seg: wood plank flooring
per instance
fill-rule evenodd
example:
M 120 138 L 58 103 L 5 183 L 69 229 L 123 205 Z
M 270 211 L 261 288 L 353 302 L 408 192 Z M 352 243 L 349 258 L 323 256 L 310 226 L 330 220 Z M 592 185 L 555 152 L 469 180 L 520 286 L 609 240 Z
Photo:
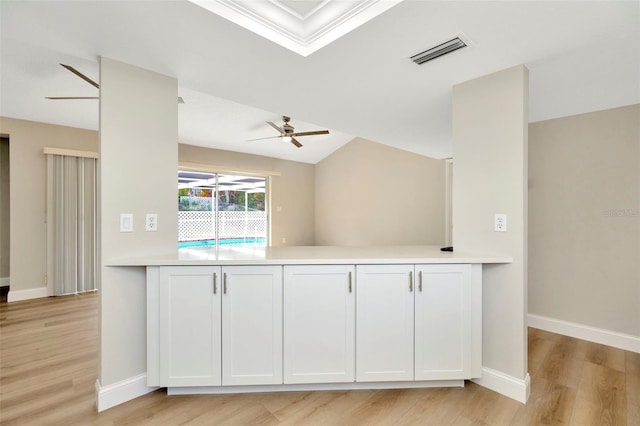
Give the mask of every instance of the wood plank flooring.
M 529 369 L 532 380 L 531 400 L 525 405 L 469 382 L 464 388 L 308 392 L 292 392 L 236 395 L 170 396 L 160 390 L 98 414 L 94 404 L 94 386 L 98 371 L 97 330 L 98 294 L 89 294 L 0 304 L 0 425 L 344 425 L 546 425 L 565 424 L 578 426 L 599 425 L 640 425 L 640 354 L 630 352 L 533 329 L 529 329 Z

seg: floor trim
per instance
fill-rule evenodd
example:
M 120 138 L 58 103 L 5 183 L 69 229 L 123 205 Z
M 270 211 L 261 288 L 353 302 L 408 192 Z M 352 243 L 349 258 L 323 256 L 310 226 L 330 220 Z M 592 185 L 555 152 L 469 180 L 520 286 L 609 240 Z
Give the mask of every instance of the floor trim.
M 151 387 L 147 386 L 146 377 L 146 373 L 138 375 L 107 386 L 102 386 L 98 380 L 96 380 L 95 388 L 96 392 L 96 405 L 98 412 L 103 411 L 138 397 L 154 391 L 159 387 Z
M 464 380 L 433 380 L 435 381 L 401 382 L 357 382 L 335 383 L 299 384 L 289 384 L 238 386 L 214 386 L 192 387 L 167 387 L 167 395 L 213 394 L 223 394 L 246 393 L 269 392 L 311 391 L 348 390 L 379 389 L 401 389 L 422 388 L 445 387 L 464 387 Z
M 525 380 L 519 379 L 501 372 L 487 367 L 482 367 L 482 378 L 472 379 L 473 382 L 479 385 L 499 393 L 524 404 L 526 404 L 530 394 L 530 377 L 528 373 L 524 379 Z
M 196 394 L 243 393 L 258 392 L 327 390 L 413 388 L 428 387 L 441 387 L 464 386 L 464 380 L 453 380 L 449 381 L 403 382 L 347 383 L 288 385 L 242 386 L 196 387 L 167 387 L 167 395 Z M 97 412 L 101 412 L 110 408 L 159 389 L 159 387 L 149 387 L 146 383 L 146 372 L 125 380 L 103 387 L 97 379 L 95 386 Z M 483 367 L 482 371 L 483 377 L 471 380 L 479 385 L 497 392 L 522 403 L 526 403 L 530 393 L 530 378 L 528 373 L 523 381 L 487 367 Z
M 528 314 L 528 326 L 550 332 L 605 345 L 633 352 L 640 353 L 640 337 L 598 328 L 575 323 L 532 314 Z
M 9 302 L 13 302 L 32 299 L 48 297 L 47 287 L 41 287 L 37 288 L 21 290 L 9 290 L 7 301 Z

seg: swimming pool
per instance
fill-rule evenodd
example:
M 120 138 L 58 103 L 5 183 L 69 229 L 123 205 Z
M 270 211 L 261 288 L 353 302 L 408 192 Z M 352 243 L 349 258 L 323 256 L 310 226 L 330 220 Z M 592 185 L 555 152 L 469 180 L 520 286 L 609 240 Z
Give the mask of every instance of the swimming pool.
M 251 237 L 249 238 L 231 238 L 223 239 L 219 240 L 219 246 L 266 246 L 266 238 L 260 237 Z M 178 248 L 195 247 L 210 247 L 218 245 L 216 240 L 199 240 L 197 241 L 184 241 L 178 243 Z

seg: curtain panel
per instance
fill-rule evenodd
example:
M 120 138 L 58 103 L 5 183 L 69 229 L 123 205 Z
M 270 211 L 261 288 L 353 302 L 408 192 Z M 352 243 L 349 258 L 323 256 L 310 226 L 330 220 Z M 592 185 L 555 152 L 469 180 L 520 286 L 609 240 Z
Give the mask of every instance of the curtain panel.
M 47 287 L 50 295 L 72 294 L 96 290 L 97 274 L 97 159 L 76 156 L 47 154 Z

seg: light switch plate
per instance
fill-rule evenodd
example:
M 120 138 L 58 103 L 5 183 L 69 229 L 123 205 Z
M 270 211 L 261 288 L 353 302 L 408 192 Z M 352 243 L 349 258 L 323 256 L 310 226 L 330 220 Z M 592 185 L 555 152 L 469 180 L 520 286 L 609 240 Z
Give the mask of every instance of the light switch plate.
M 495 214 L 494 225 L 494 231 L 497 232 L 506 232 L 507 230 L 507 215 L 505 214 Z
M 133 214 L 129 213 L 124 213 L 120 214 L 120 232 L 133 232 Z

